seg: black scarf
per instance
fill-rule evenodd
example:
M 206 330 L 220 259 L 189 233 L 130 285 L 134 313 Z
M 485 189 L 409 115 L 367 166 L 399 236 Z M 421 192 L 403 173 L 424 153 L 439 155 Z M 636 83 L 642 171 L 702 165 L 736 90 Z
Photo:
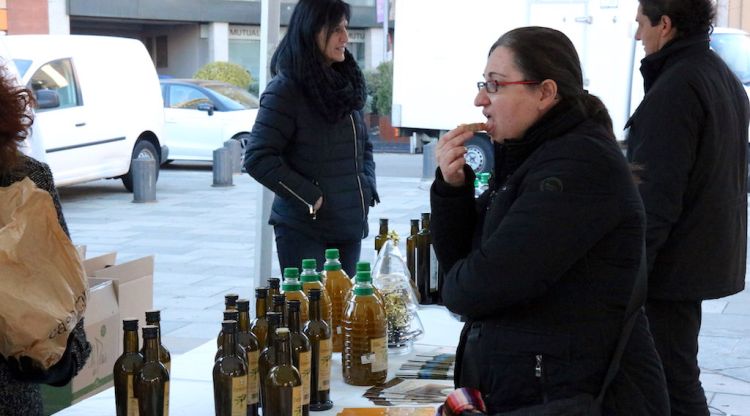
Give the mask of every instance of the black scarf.
M 306 96 L 311 100 L 313 106 L 328 122 L 333 123 L 348 115 L 353 111 L 362 109 L 365 102 L 366 92 L 364 76 L 351 54 L 347 49 L 344 62 L 329 65 L 312 64 L 308 66 L 308 73 L 302 75 L 301 84 Z

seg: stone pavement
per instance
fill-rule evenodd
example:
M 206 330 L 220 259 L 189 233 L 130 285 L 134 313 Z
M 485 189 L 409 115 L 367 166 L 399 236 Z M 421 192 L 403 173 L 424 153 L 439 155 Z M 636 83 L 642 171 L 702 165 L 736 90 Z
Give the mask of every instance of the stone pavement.
M 90 257 L 117 250 L 119 262 L 155 254 L 154 306 L 162 310 L 163 341 L 174 354 L 184 353 L 214 338 L 218 332 L 223 308 L 223 293 L 235 292 L 252 300 L 254 296 L 253 279 L 256 203 L 259 187 L 248 175 L 234 175 L 235 187 L 211 188 L 212 172 L 205 168 L 189 169 L 179 168 L 162 169 L 157 187 L 157 203 L 132 204 L 132 194 L 126 193 L 120 181 L 104 180 L 59 189 L 63 208 L 74 242 L 86 245 Z M 699 359 L 703 370 L 702 379 L 714 415 L 750 415 L 750 289 L 731 297 L 705 302 Z M 395 177 L 379 172 L 378 188 L 382 203 L 373 209 L 369 217 L 371 236 L 363 242 L 362 259 L 370 259 L 379 218 L 388 218 L 392 227 L 404 238 L 409 232 L 409 220 L 429 210 L 428 185 L 416 177 Z M 421 155 L 399 155 L 412 159 L 421 173 Z M 273 275 L 280 275 L 275 257 Z

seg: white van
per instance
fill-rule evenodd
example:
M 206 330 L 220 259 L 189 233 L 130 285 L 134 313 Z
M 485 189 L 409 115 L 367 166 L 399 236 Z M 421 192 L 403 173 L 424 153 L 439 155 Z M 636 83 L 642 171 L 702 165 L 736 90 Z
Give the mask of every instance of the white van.
M 49 164 L 57 186 L 61 186 L 105 178 L 120 178 L 127 189 L 132 191 L 131 161 L 135 158 L 150 158 L 156 160 L 157 167 L 167 156 L 160 143 L 164 124 L 163 105 L 158 77 L 151 59 L 142 43 L 138 40 L 112 37 L 65 35 L 10 35 L 0 39 L 18 71 L 21 83 L 33 91 L 37 100 L 35 121 L 32 128 L 31 155 Z M 43 154 L 33 150 L 42 148 Z

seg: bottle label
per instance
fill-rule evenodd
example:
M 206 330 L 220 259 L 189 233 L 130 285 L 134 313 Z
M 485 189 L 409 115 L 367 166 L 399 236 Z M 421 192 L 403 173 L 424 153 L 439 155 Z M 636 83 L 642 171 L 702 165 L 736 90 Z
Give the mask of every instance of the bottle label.
M 300 352 L 299 357 L 300 368 L 299 369 L 301 377 L 302 385 L 302 404 L 307 406 L 310 402 L 310 394 L 311 372 L 311 351 L 305 352 Z
M 337 326 L 336 327 L 336 334 L 337 334 L 341 335 L 343 330 L 342 331 L 342 327 L 343 326 L 339 325 Z
M 248 369 L 247 374 L 247 404 L 250 405 L 255 404 L 259 402 L 259 388 L 258 375 L 259 351 L 248 351 L 247 354 Z
M 371 363 L 371 372 L 378 372 L 387 371 L 387 340 L 386 336 L 381 338 L 376 338 L 370 339 Z
M 164 385 L 164 415 L 169 415 L 169 393 L 170 389 L 169 386 L 170 382 L 166 381 Z
M 241 376 L 239 377 L 232 377 L 231 388 L 232 388 L 231 395 L 231 416 L 246 416 L 247 408 L 247 376 Z
M 292 388 L 292 411 L 291 416 L 302 416 L 302 386 L 296 386 Z
M 430 244 L 429 249 L 429 253 L 430 257 L 429 262 L 429 290 L 432 294 L 438 291 L 438 264 L 436 255 L 432 244 Z
M 319 343 L 319 356 L 317 380 L 317 385 L 318 391 L 325 391 L 330 390 L 330 380 L 331 366 L 330 368 L 332 353 L 332 340 L 330 339 L 321 339 Z
M 127 416 L 139 416 L 138 400 L 135 396 L 134 375 L 129 373 L 127 376 Z

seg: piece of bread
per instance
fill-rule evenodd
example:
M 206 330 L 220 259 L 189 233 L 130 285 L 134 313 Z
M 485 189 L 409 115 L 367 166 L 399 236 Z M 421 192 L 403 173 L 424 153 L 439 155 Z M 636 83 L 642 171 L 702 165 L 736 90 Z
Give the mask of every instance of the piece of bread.
M 467 129 L 473 132 L 484 131 L 486 131 L 487 127 L 485 123 L 473 123 L 465 124 L 463 125 L 467 127 Z

